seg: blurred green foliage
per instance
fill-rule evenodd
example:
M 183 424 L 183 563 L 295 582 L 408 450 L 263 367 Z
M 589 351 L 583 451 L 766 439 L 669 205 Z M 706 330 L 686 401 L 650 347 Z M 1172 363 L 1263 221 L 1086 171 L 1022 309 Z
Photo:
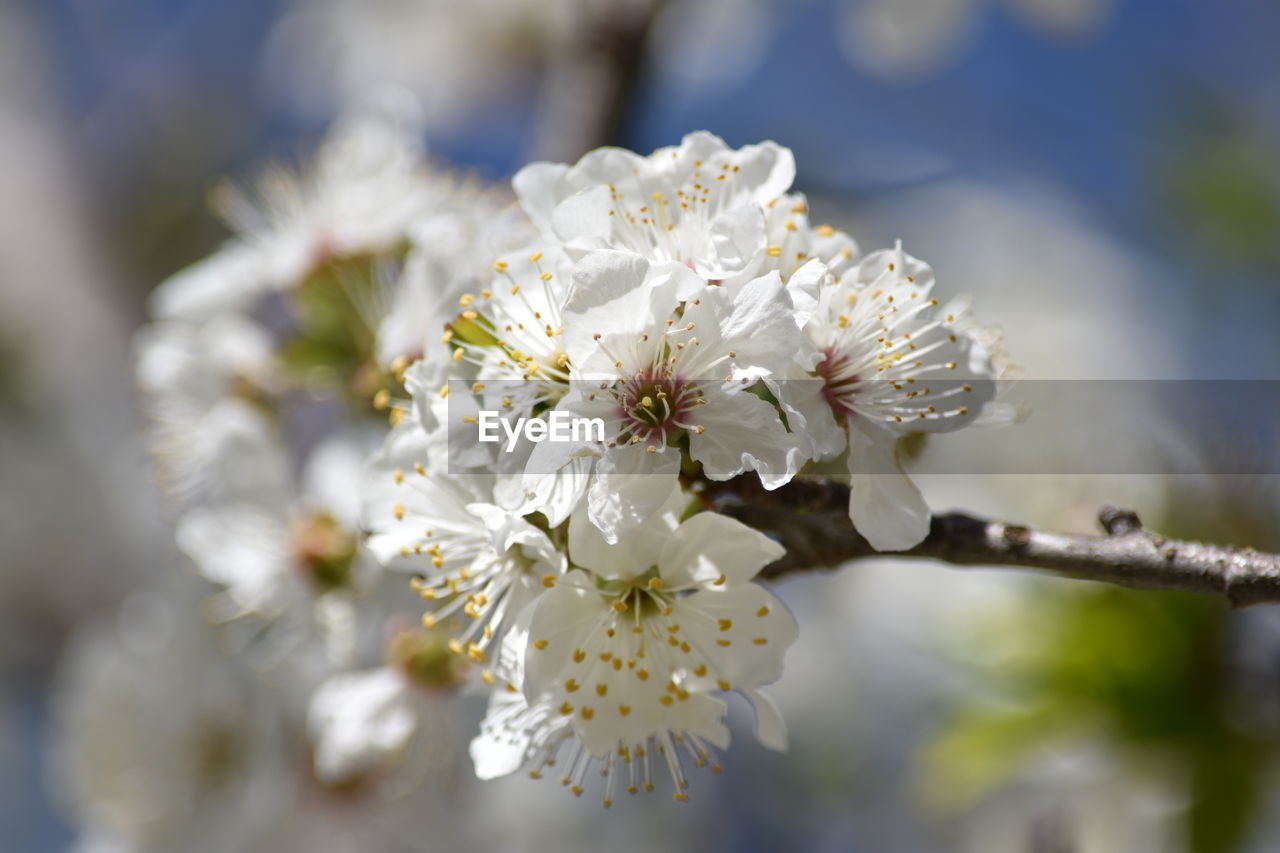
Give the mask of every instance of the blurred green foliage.
M 405 250 L 397 250 L 386 255 L 336 258 L 322 264 L 288 294 L 294 328 L 281 345 L 280 356 L 293 382 L 301 387 L 325 393 L 337 392 L 353 411 L 372 412 L 372 399 L 381 389 L 392 393 L 397 387 L 394 378 L 379 366 L 375 357 L 377 322 L 382 313 L 381 300 L 386 298 L 382 282 L 390 273 L 385 267 L 402 263 Z
M 1275 154 L 1280 143 L 1276 130 L 1260 123 L 1252 114 L 1218 101 L 1205 101 L 1188 111 L 1178 132 L 1169 135 L 1175 146 L 1157 167 L 1157 182 L 1160 205 L 1184 239 L 1179 242 L 1216 268 L 1250 268 L 1268 273 L 1280 270 L 1280 159 Z
M 1012 780 L 1052 746 L 1102 742 L 1131 768 L 1168 767 L 1169 778 L 1185 797 L 1185 834 L 1190 850 L 1200 853 L 1237 850 L 1246 839 L 1260 808 L 1267 773 L 1280 744 L 1276 722 L 1239 713 L 1242 708 L 1257 707 L 1257 685 L 1247 684 L 1232 650 L 1242 622 L 1224 601 L 1209 596 L 1130 590 L 1098 584 L 1051 582 L 1039 587 L 1014 610 L 984 626 L 979 637 L 983 661 L 974 668 L 978 689 L 960 701 L 920 759 L 930 798 L 943 807 L 960 808 L 973 804 Z M 1275 494 L 1247 489 L 1247 483 L 1215 480 L 1180 490 L 1158 528 L 1172 536 L 1273 547 Z

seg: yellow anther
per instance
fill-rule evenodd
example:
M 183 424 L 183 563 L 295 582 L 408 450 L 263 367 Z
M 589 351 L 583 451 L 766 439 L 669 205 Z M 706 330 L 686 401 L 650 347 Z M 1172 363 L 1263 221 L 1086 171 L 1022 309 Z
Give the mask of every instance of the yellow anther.
M 533 641 L 533 647 L 538 650 L 544 650 L 547 646 L 549 642 L 545 639 L 537 639 Z

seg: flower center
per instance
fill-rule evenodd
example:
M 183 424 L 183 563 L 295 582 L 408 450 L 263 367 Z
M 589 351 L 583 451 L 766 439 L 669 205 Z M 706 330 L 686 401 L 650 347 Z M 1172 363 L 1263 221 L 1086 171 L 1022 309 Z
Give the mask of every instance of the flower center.
M 844 416 L 855 411 L 854 401 L 862 383 L 861 377 L 847 355 L 833 348 L 828 348 L 824 353 L 824 358 L 816 367 L 816 374 L 824 380 L 822 396 L 839 420 L 843 420 Z
M 432 631 L 421 629 L 407 629 L 399 631 L 391 637 L 386 650 L 386 655 L 390 663 L 398 668 L 415 684 L 429 688 L 450 689 L 461 686 L 467 679 L 468 664 L 466 658 L 454 654 L 443 637 Z
M 617 444 L 647 442 L 654 444 L 666 444 L 669 430 L 697 428 L 691 422 L 693 409 L 700 404 L 697 383 L 683 379 L 664 367 L 642 371 L 629 379 L 619 382 L 610 392 L 618 405 L 623 424 Z
M 358 548 L 356 537 L 344 529 L 331 514 L 322 511 L 311 514 L 294 526 L 293 545 L 298 562 L 319 589 L 327 591 L 346 587 L 351 582 L 351 570 Z

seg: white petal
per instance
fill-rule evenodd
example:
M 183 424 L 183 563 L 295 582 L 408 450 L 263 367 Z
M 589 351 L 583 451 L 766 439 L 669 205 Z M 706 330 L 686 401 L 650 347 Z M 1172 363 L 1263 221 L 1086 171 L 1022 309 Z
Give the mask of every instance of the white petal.
M 586 495 L 590 519 L 612 545 L 628 535 L 660 509 L 670 496 L 672 487 L 676 482 L 680 464 L 679 452 L 669 447 L 650 454 L 644 444 L 637 444 L 611 449 L 597 465 L 595 479 Z
M 815 257 L 806 263 L 789 277 L 787 284 L 794 310 L 793 317 L 798 327 L 803 328 L 819 307 L 820 286 L 829 274 L 827 266 Z
M 851 475 L 849 509 L 850 518 L 858 532 L 877 550 L 892 551 L 908 549 L 922 541 L 929 532 L 930 511 L 919 490 L 903 470 L 897 457 L 896 435 L 863 419 L 857 419 L 850 426 L 849 470 Z
M 527 701 L 522 693 L 509 691 L 504 684 L 491 691 L 488 711 L 476 737 L 470 743 L 469 754 L 473 762 L 476 775 L 480 780 L 489 780 L 508 775 L 520 769 L 528 758 L 531 750 L 533 736 L 531 732 L 505 724 L 510 718 L 516 717 L 527 708 Z
M 225 507 L 201 506 L 191 509 L 179 519 L 176 531 L 177 544 L 196 564 L 205 577 L 225 587 L 238 605 L 251 610 L 276 609 L 291 568 L 286 522 L 250 506 L 234 505 Z
M 588 254 L 575 266 L 572 287 L 564 307 L 564 338 L 566 351 L 576 369 L 587 378 L 613 378 L 620 369 L 635 370 L 649 364 L 663 339 L 655 334 L 647 345 L 641 345 L 640 338 L 646 333 L 665 329 L 665 322 L 678 305 L 681 282 L 662 267 L 655 269 L 641 257 L 626 252 L 601 251 Z M 602 353 L 597 334 L 603 338 L 610 351 Z M 615 360 L 623 360 L 623 368 L 614 367 Z
M 664 547 L 679 523 L 679 518 L 688 502 L 678 484 L 673 484 L 666 502 L 633 532 L 616 544 L 609 544 L 601 532 L 590 520 L 586 506 L 580 506 L 570 519 L 569 528 L 568 553 L 574 564 L 591 570 L 600 576 L 610 579 L 629 579 L 640 575 L 661 562 Z
M 552 230 L 572 259 L 594 250 L 608 248 L 612 234 L 609 213 L 612 204 L 610 188 L 596 185 L 566 199 L 557 205 L 552 214 L 551 220 Z
M 766 489 L 774 489 L 789 481 L 805 462 L 804 448 L 788 434 L 773 406 L 753 394 L 744 392 L 733 394 L 707 394 L 708 403 L 698 408 L 695 414 L 704 430 L 701 434 L 690 433 L 690 456 L 701 463 L 707 476 L 716 480 L 725 480 L 749 470 L 756 471 Z
M 674 603 L 672 619 L 681 626 L 680 634 L 704 655 L 715 670 L 714 678 L 727 680 L 732 687 L 756 687 L 776 681 L 782 675 L 785 653 L 799 635 L 795 618 L 776 596 L 756 583 L 726 584 L 722 586 L 708 585 Z
M 308 714 L 308 727 L 315 744 L 315 764 L 317 775 L 325 782 L 341 781 L 377 767 L 403 750 L 418 727 L 418 716 L 410 701 L 411 688 L 400 673 L 390 668 L 336 675 L 323 684 L 314 695 Z
M 715 218 L 709 230 L 709 236 L 714 253 L 714 257 L 705 261 L 699 259 L 697 265 L 699 274 L 709 279 L 725 279 L 742 273 L 761 258 L 766 248 L 765 229 L 765 219 L 762 209 L 753 205 L 742 205 L 725 212 Z
M 745 689 L 741 691 L 753 708 L 755 715 L 755 733 L 758 741 L 767 748 L 777 751 L 785 751 L 788 747 L 788 738 L 785 720 L 772 698 L 766 693 L 757 689 Z
M 150 310 L 157 318 L 177 318 L 200 321 L 224 312 L 240 310 L 269 290 L 270 283 L 264 274 L 261 253 L 246 244 L 234 242 L 225 245 L 211 256 L 176 273 L 156 288 L 149 300 Z
M 575 649 L 589 647 L 588 638 L 607 607 L 605 600 L 593 590 L 593 580 L 583 572 L 575 570 L 567 574 L 550 589 L 540 594 L 533 603 L 524 661 L 525 673 L 523 688 L 526 696 L 531 702 L 552 689 L 565 669 L 572 664 L 572 654 Z
M 512 185 L 521 206 L 546 236 L 551 236 L 550 226 L 551 216 L 555 206 L 562 198 L 560 187 L 569 169 L 568 165 L 544 162 L 536 162 L 525 166 L 516 173 L 512 179 Z
M 701 295 L 698 304 L 687 306 L 683 319 L 693 323 L 700 343 L 697 348 L 686 348 L 682 367 L 698 379 L 718 379 L 730 372 L 735 379 L 763 377 L 782 371 L 805 350 L 814 349 L 796 325 L 791 296 L 776 272 L 744 282 L 709 288 Z M 703 367 L 703 363 L 719 358 L 729 352 L 732 369 Z M 806 368 L 817 361 L 817 353 L 813 350 Z
M 767 536 L 735 520 L 713 512 L 702 512 L 683 522 L 665 543 L 659 563 L 663 580 L 671 588 L 711 584 L 723 575 L 732 583 L 748 582 L 765 566 L 784 556 L 785 549 Z
M 561 573 L 564 569 L 564 557 L 550 540 L 545 532 L 529 523 L 519 516 L 493 504 L 476 503 L 468 505 L 465 509 L 481 519 L 491 535 L 494 549 L 499 555 L 519 546 L 524 556 L 534 561 L 531 571 L 539 575 L 547 573 Z

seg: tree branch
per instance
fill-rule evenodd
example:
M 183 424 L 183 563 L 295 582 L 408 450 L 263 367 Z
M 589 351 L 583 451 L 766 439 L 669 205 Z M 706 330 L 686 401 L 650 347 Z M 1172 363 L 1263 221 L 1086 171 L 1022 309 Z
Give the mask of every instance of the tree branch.
M 1257 552 L 1253 549 L 1218 546 L 1170 539 L 1143 528 L 1134 511 L 1105 506 L 1098 517 L 1105 533 L 1096 535 L 1051 532 L 956 512 L 933 516 L 928 536 L 917 546 L 902 552 L 877 552 L 855 531 L 847 516 L 848 486 L 821 478 L 798 479 L 773 492 L 765 491 L 754 477 L 740 477 L 726 483 L 710 484 L 706 494 L 717 510 L 778 538 L 787 549 L 787 555 L 764 569 L 761 576 L 772 578 L 814 568 L 834 568 L 850 560 L 880 556 L 931 559 L 955 565 L 1005 566 L 1047 570 L 1071 577 L 1143 589 L 1166 589 L 1223 595 L 1236 607 L 1280 602 L 1280 555 Z

